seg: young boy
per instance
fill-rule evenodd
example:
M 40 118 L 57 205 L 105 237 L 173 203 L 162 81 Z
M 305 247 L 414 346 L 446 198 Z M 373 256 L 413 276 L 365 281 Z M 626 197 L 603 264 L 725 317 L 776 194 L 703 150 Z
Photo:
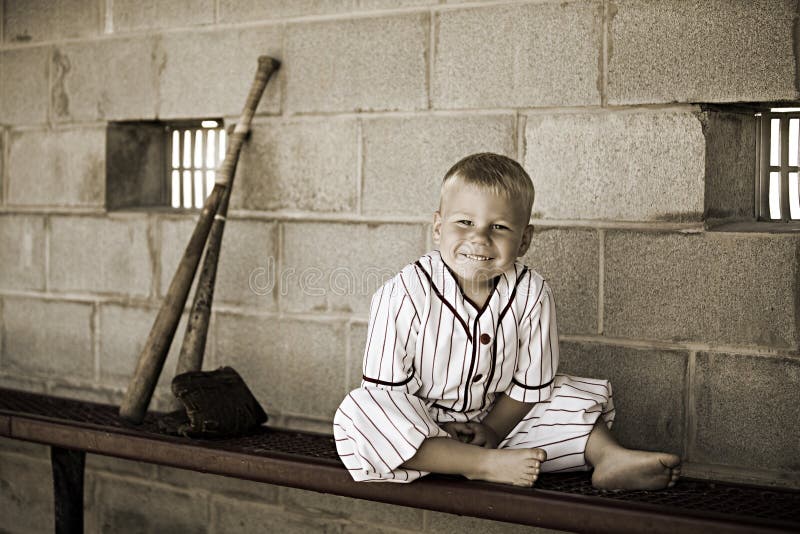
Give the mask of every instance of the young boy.
M 534 194 L 531 179 L 518 163 L 501 155 L 485 153 L 466 157 L 454 165 L 443 179 L 439 210 L 434 214 L 433 237 L 439 248 L 406 267 L 373 296 L 361 388 L 350 392 L 339 407 L 333 421 L 338 453 L 355 480 L 408 482 L 432 472 L 463 475 L 470 478 L 531 487 L 540 473 L 593 469 L 592 484 L 603 489 L 658 489 L 674 485 L 680 470 L 680 458 L 671 454 L 631 450 L 621 447 L 608 432 L 614 417 L 611 388 L 607 381 L 556 374 L 559 354 L 554 300 L 551 290 L 541 276 L 514 261 L 529 249 L 533 228 L 529 223 Z

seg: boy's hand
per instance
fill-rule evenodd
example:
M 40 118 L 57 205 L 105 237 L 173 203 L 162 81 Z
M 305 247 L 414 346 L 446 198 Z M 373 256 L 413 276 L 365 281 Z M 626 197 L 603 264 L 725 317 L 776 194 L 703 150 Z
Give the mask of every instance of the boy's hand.
M 466 443 L 486 448 L 496 448 L 501 441 L 492 428 L 481 423 L 472 422 L 462 423 L 451 422 L 444 425 L 444 430 L 454 438 Z

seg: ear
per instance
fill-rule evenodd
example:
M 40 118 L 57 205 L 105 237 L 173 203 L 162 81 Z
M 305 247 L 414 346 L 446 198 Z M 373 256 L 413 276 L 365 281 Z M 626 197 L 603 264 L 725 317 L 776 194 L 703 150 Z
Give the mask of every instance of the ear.
M 433 218 L 433 230 L 432 232 L 433 242 L 438 245 L 440 243 L 441 235 L 442 218 L 440 212 L 436 211 Z
M 534 225 L 527 225 L 523 232 L 522 239 L 518 250 L 517 257 L 523 256 L 527 251 L 531 243 L 532 238 L 534 230 Z

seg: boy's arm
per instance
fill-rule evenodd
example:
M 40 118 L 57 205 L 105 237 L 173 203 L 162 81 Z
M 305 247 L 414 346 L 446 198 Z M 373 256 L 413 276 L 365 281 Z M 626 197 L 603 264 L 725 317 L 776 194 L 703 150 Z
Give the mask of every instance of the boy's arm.
M 443 427 L 451 436 L 462 441 L 486 448 L 497 448 L 500 443 L 533 407 L 535 403 L 525 403 L 517 401 L 501 393 L 490 411 L 481 423 L 472 422 L 460 423 L 446 423 Z
M 500 392 L 494 405 L 482 422 L 482 424 L 486 426 L 494 433 L 497 443 L 492 446 L 496 447 L 511 431 L 532 409 L 535 403 L 526 403 L 517 401 Z
M 412 395 L 421 387 L 421 383 L 414 369 L 413 353 L 420 324 L 419 317 L 414 301 L 406 289 L 407 284 L 403 280 L 403 271 L 381 287 L 373 296 L 370 311 L 370 319 L 362 369 L 362 387 L 373 387 L 403 391 Z M 405 339 L 405 343 L 398 343 L 397 339 Z

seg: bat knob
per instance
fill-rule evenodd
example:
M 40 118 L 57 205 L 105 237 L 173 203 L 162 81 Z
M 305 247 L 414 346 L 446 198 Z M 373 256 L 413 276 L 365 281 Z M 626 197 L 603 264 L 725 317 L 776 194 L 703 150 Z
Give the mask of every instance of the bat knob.
M 277 59 L 267 55 L 263 55 L 258 57 L 258 66 L 259 70 L 277 70 L 281 67 L 281 62 Z

